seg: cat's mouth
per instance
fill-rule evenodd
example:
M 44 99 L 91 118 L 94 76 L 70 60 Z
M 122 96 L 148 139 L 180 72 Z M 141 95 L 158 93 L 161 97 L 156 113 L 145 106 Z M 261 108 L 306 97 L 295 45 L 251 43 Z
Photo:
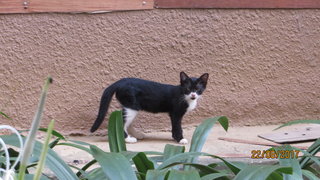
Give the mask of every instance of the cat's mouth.
M 192 97 L 189 99 L 194 100 L 196 99 L 196 97 Z

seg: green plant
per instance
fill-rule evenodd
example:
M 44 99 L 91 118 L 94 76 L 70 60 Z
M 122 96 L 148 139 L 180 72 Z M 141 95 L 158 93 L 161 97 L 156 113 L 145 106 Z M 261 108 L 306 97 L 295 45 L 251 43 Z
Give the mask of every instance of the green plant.
M 40 100 L 38 105 L 37 112 L 36 112 L 33 120 L 32 123 L 31 129 L 28 135 L 25 143 L 22 149 L 21 156 L 20 166 L 18 178 L 19 180 L 23 180 L 25 176 L 25 173 L 30 156 L 31 156 L 35 141 L 36 137 L 37 129 L 38 131 L 39 127 L 41 121 L 45 103 L 46 98 L 49 85 L 52 81 L 53 80 L 49 77 L 46 81 L 41 94 Z
M 36 171 L 34 177 L 34 179 L 40 179 L 42 172 L 43 171 L 46 157 L 49 147 L 49 142 L 51 138 L 54 125 L 54 120 L 52 120 L 49 125 L 48 128 L 47 135 L 44 143 L 42 149 L 43 147 L 40 157 L 39 162 L 38 162 Z
M 6 118 L 7 119 L 12 120 L 8 115 L 0 111 L 0 115 Z
M 59 145 L 65 145 L 75 147 L 83 150 L 93 155 L 95 159 L 87 164 L 83 168 L 79 169 L 77 174 L 79 179 L 128 179 L 129 176 L 132 179 L 175 179 L 179 177 L 186 179 L 230 179 L 235 176 L 236 179 L 240 179 L 248 173 L 246 172 L 252 172 L 252 177 L 256 177 L 261 174 L 259 167 L 242 165 L 237 163 L 229 162 L 219 157 L 205 153 L 200 152 L 203 143 L 196 143 L 190 148 L 189 152 L 185 152 L 185 146 L 166 145 L 163 153 L 159 152 L 133 152 L 123 151 L 124 149 L 117 149 L 116 152 L 104 152 L 97 147 L 86 143 L 74 141 L 66 142 L 60 142 L 64 137 L 58 134 L 58 138 L 52 142 L 54 146 Z M 211 128 L 208 124 L 212 125 L 217 121 L 224 124 L 225 129 L 227 129 L 227 119 L 223 117 L 212 118 L 207 120 L 197 128 L 192 139 L 202 137 L 197 141 L 205 141 Z M 197 163 L 195 157 L 204 156 L 211 158 L 219 158 L 227 169 L 223 171 L 215 169 L 219 164 L 204 165 Z M 59 167 L 64 170 L 64 162 L 49 162 L 52 157 L 60 159 L 58 156 L 54 156 L 53 150 L 49 147 L 47 157 L 49 161 L 46 165 L 57 175 L 60 180 L 66 178 L 59 176 L 60 171 L 51 167 Z M 275 176 L 282 177 L 281 173 L 291 173 L 292 169 L 287 167 L 279 166 L 263 166 L 263 168 L 268 168 L 272 170 L 264 173 L 264 177 Z M 120 126 L 108 126 L 111 127 L 118 127 L 115 133 L 109 134 L 109 141 L 119 141 L 115 143 L 110 143 L 110 146 L 125 147 L 125 144 L 119 146 L 119 144 L 125 142 L 116 136 L 121 136 L 123 128 Z M 111 115 L 109 123 L 118 123 L 118 120 L 121 115 L 121 111 L 116 111 Z M 40 154 L 40 149 L 38 146 L 42 143 L 36 142 L 35 149 L 32 154 Z M 12 138 L 12 135 L 7 137 L 2 137 L 13 145 L 17 145 Z M 92 170 L 88 171 L 89 167 L 97 162 L 100 166 Z M 180 166 L 187 167 L 193 168 L 183 168 Z
M 76 147 L 92 154 L 95 159 L 79 170 L 78 174 L 79 178 L 92 179 L 126 179 L 130 176 L 130 179 L 139 179 L 143 180 L 156 179 L 176 179 L 177 176 L 187 179 L 229 179 L 233 178 L 240 179 L 247 175 L 255 178 L 259 176 L 267 178 L 274 177 L 283 178 L 283 174 L 291 174 L 293 168 L 279 165 L 249 166 L 244 164 L 231 162 L 217 156 L 200 152 L 212 127 L 218 120 L 227 131 L 228 126 L 228 121 L 226 117 L 218 117 L 207 119 L 200 125 L 196 129 L 192 138 L 191 145 L 189 152 L 185 152 L 185 146 L 166 145 L 163 152 L 130 152 L 126 151 L 125 144 L 123 140 L 122 111 L 116 111 L 111 114 L 109 121 L 109 135 L 109 143 L 111 152 L 105 152 L 95 146 L 78 142 L 58 144 L 56 145 L 66 145 Z M 219 158 L 224 164 L 216 164 L 204 165 L 197 162 L 196 158 L 200 156 L 205 156 L 209 158 Z M 97 162 L 100 166 L 88 172 L 86 171 L 90 166 Z M 217 166 L 224 166 L 226 170 L 217 170 Z M 270 170 L 262 172 L 260 171 L 265 168 Z M 110 128 L 113 128 L 113 132 Z
M 298 180 L 303 178 L 318 179 L 319 174 L 315 165 L 319 166 L 319 158 L 314 155 L 320 150 L 320 141 L 319 139 L 305 151 L 301 151 L 305 154 L 301 159 L 279 159 L 279 163 L 272 165 L 252 165 L 236 162 L 230 162 L 223 158 L 210 154 L 201 152 L 203 146 L 212 129 L 213 125 L 218 121 L 227 132 L 228 126 L 228 119 L 223 116 L 211 118 L 204 121 L 197 127 L 192 137 L 190 149 L 187 152 L 185 146 L 170 145 L 166 145 L 163 152 L 131 152 L 127 150 L 124 140 L 122 111 L 114 111 L 109 118 L 108 135 L 110 152 L 105 152 L 96 146 L 83 142 L 68 140 L 62 135 L 53 129 L 53 120 L 50 124 L 48 129 L 38 128 L 42 113 L 46 95 L 50 79 L 48 79 L 45 85 L 41 96 L 39 105 L 28 138 L 22 136 L 13 128 L 6 126 L 0 128 L 9 128 L 16 134 L 0 136 L 0 143 L 3 150 L 0 151 L 0 167 L 4 167 L 0 172 L 0 177 L 6 180 L 15 178 L 26 179 L 48 179 L 42 171 L 44 166 L 52 171 L 58 179 L 66 180 L 81 179 L 85 180 L 126 179 L 150 180 L 177 179 L 193 180 L 197 179 L 208 180 L 216 179 L 227 180 L 233 179 L 240 180 L 246 179 L 247 180 L 265 179 L 270 180 Z M 68 165 L 55 153 L 54 148 L 57 146 L 69 146 L 80 149 L 92 155 L 93 159 L 81 168 L 74 167 Z M 199 156 L 210 158 L 219 159 L 222 163 L 215 163 L 207 165 L 201 164 L 198 160 Z M 34 135 L 38 130 L 47 131 L 47 137 L 44 143 L 37 141 Z M 10 145 L 22 148 L 24 146 L 24 151 L 20 153 L 11 148 L 7 148 L 5 142 Z M 280 148 L 287 150 L 299 149 L 289 146 L 284 146 L 274 150 L 280 150 Z M 30 168 L 37 167 L 35 175 L 31 173 Z M 55 137 L 54 141 L 48 142 L 51 136 Z M 21 156 L 24 156 L 23 161 L 19 161 Z M 18 168 L 18 162 L 20 162 L 20 168 Z M 7 117 L 3 112 L 2 116 Z M 76 174 L 72 169 L 77 170 Z M 300 120 L 295 123 L 301 123 Z M 20 139 L 18 142 L 16 136 Z M 295 124 L 290 123 L 284 125 Z
M 297 180 L 301 179 L 301 180 L 305 177 L 311 180 L 320 180 L 320 171 L 319 173 L 320 167 L 320 158 L 315 156 L 319 151 L 320 153 L 320 138 L 319 138 L 306 150 L 304 150 L 294 147 L 287 145 L 280 147 L 274 148 L 276 151 L 281 150 L 285 150 L 289 151 L 296 150 L 302 152 L 303 154 L 302 158 L 300 160 L 295 158 L 287 159 L 283 159 L 279 158 L 279 163 L 280 165 L 291 166 L 293 170 L 293 174 L 291 175 L 283 175 L 286 180 Z M 275 129 L 280 129 L 280 128 L 297 124 L 320 124 L 320 120 L 295 120 L 297 121 L 292 121 L 284 124 Z
M 6 167 L 2 174 L 0 174 L 5 180 L 14 178 L 17 179 L 48 179 L 44 176 L 40 176 L 38 173 L 41 172 L 42 166 L 45 162 L 46 166 L 60 179 L 78 179 L 71 169 L 52 149 L 48 148 L 40 142 L 36 140 L 35 136 L 40 124 L 41 119 L 49 85 L 53 81 L 49 76 L 46 81 L 42 91 L 38 107 L 34 117 L 30 131 L 27 138 L 25 137 L 21 137 L 19 133 L 13 128 L 9 126 L 5 126 L 4 128 L 12 130 L 16 135 L 6 135 L 0 136 L 0 138 L 3 143 L 1 144 L 4 152 L 0 151 L 0 156 L 4 157 L 0 162 L 0 167 Z M 29 173 L 29 169 L 33 167 L 39 163 L 39 168 L 35 177 Z M 5 143 L 20 148 L 20 153 L 15 150 L 6 146 Z M 49 131 L 47 134 L 47 138 L 51 134 L 50 132 L 53 127 L 53 123 L 49 127 Z M 43 156 L 39 159 L 41 152 Z M 18 136 L 18 142 L 16 137 L 14 136 Z M 11 166 L 11 162 L 15 163 Z M 20 167 L 18 169 L 18 162 Z

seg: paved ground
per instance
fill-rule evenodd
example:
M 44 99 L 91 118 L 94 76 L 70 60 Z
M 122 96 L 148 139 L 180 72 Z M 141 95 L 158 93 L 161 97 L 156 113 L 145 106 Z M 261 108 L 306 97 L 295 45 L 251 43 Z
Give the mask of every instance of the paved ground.
M 266 140 L 262 139 L 257 136 L 259 134 L 272 132 L 272 130 L 279 126 L 275 125 L 263 126 L 241 127 L 229 127 L 228 132 L 225 132 L 221 126 L 215 125 L 204 146 L 203 151 L 211 154 L 218 155 L 224 157 L 231 157 L 230 160 L 237 160 L 249 162 L 254 163 L 266 163 L 271 161 L 267 159 L 251 159 L 251 150 L 260 150 L 262 151 L 271 148 L 267 146 L 254 145 L 238 143 L 224 141 L 217 139 L 220 137 L 237 138 L 237 139 L 252 140 L 260 142 L 271 142 Z M 166 144 L 171 144 L 180 145 L 174 142 L 171 138 L 171 132 L 153 132 L 151 133 L 147 133 L 145 139 L 141 140 L 134 144 L 127 144 L 127 150 L 132 151 L 160 151 L 162 152 Z M 87 153 L 80 150 L 69 147 L 64 146 L 56 147 L 56 151 L 69 163 L 75 160 L 81 164 L 88 162 L 92 157 Z M 69 139 L 77 140 L 86 142 L 92 144 L 96 145 L 105 151 L 109 151 L 109 149 L 107 141 L 107 137 L 97 136 L 82 136 L 80 137 L 69 137 Z M 185 137 L 191 142 L 191 138 L 195 128 L 189 128 L 184 130 Z M 292 130 L 296 128 L 302 126 L 290 126 L 279 130 L 279 131 Z M 308 143 L 296 144 L 297 145 L 308 146 L 312 143 Z M 185 146 L 188 151 L 190 143 Z

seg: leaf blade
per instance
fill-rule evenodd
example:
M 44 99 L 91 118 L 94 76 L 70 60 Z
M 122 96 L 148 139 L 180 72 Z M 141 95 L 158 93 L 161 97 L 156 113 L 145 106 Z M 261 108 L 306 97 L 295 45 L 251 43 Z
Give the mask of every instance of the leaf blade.
M 1 115 L 7 119 L 10 120 L 12 120 L 12 118 L 11 118 L 6 114 L 0 111 L 0 115 Z
M 293 174 L 283 174 L 284 179 L 289 180 L 302 180 L 302 173 L 300 165 L 298 160 L 295 156 L 295 154 L 294 153 L 294 157 L 288 158 L 281 158 L 280 154 L 278 157 L 279 163 L 279 164 L 283 166 L 285 166 L 292 167 L 293 171 Z M 275 152 L 285 151 L 290 152 L 294 152 L 293 148 L 289 145 L 283 145 L 285 146 L 275 147 L 274 146 Z
M 46 99 L 49 86 L 52 82 L 52 81 L 51 77 L 48 77 L 45 82 L 44 87 L 43 85 L 42 91 L 38 105 L 37 110 L 34 116 L 29 134 L 28 135 L 22 151 L 21 153 L 22 153 L 20 164 L 19 172 L 18 176 L 18 180 L 23 180 L 24 176 L 25 176 L 25 172 L 29 158 L 31 155 L 34 148 L 36 133 L 39 127 L 42 117 L 44 109 Z
M 164 154 L 163 161 L 164 161 L 175 155 L 182 153 L 186 152 L 185 151 L 185 146 L 177 146 L 169 144 L 166 144 L 165 146 L 163 156 Z
M 320 120 L 294 120 L 296 121 L 291 121 L 280 126 L 274 129 L 275 130 L 288 126 L 290 126 L 296 124 L 320 124 Z
M 168 180 L 178 180 L 176 179 L 183 180 L 199 180 L 201 179 L 199 173 L 196 171 L 182 171 L 172 170 L 169 175 Z
M 189 152 L 200 152 L 207 138 L 207 137 L 212 129 L 213 126 L 218 120 L 226 131 L 228 128 L 228 121 L 227 117 L 223 116 L 217 116 L 219 117 L 210 118 L 201 123 L 196 129 L 193 135 Z
M 47 136 L 44 143 L 42 147 L 42 150 L 40 155 L 40 159 L 37 166 L 36 172 L 33 179 L 35 180 L 39 180 L 41 176 L 41 174 L 43 170 L 46 158 L 47 153 L 49 148 L 49 142 L 51 138 L 52 134 L 52 132 L 54 125 L 54 120 L 51 120 L 51 121 L 48 128 L 47 135 Z
M 164 180 L 167 175 L 168 171 L 169 170 L 164 169 L 166 170 L 151 170 L 147 171 L 146 176 L 146 180 Z
M 126 147 L 124 138 L 123 123 L 122 111 L 115 111 L 113 112 L 112 112 L 109 119 L 108 130 L 108 138 L 110 150 L 112 152 L 117 152 L 126 151 Z
M 93 157 L 97 160 L 101 167 L 104 173 L 108 179 L 117 179 L 122 180 L 120 179 L 126 180 L 129 176 L 132 180 L 136 180 L 137 178 L 132 168 L 130 163 L 122 154 L 113 152 L 109 153 L 107 153 L 98 148 L 97 146 L 91 145 L 90 148 L 92 152 Z
M 292 174 L 292 168 L 290 167 L 286 167 L 278 165 L 249 165 L 243 169 L 235 176 L 234 180 L 264 180 L 268 178 L 272 173 L 276 171 L 281 173 Z
M 71 169 L 53 150 L 49 148 L 48 151 L 46 159 L 46 165 L 57 177 L 59 179 L 78 180 L 77 176 L 75 175 Z M 2 135 L 4 136 L 0 136 L 6 143 L 13 146 L 18 147 L 20 146 L 19 143 L 14 135 Z M 32 153 L 34 157 L 39 157 L 40 154 L 42 149 L 42 143 L 38 142 L 40 141 L 35 141 L 35 145 Z M 24 141 L 27 138 L 23 137 Z
M 132 158 L 133 161 L 139 173 L 141 173 L 146 174 L 148 170 L 152 170 L 154 169 L 154 165 L 152 161 L 149 160 L 145 154 L 146 153 L 141 152 L 140 151 L 137 155 Z

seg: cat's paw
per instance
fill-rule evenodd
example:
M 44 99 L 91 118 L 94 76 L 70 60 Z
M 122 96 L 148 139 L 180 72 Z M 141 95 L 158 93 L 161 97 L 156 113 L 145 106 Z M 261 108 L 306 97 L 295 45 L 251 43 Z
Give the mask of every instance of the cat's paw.
M 134 137 L 128 136 L 129 137 L 125 138 L 125 142 L 128 143 L 136 143 L 137 141 L 138 140 Z
M 182 139 L 178 142 L 181 144 L 187 144 L 188 142 L 188 140 L 186 139 Z

